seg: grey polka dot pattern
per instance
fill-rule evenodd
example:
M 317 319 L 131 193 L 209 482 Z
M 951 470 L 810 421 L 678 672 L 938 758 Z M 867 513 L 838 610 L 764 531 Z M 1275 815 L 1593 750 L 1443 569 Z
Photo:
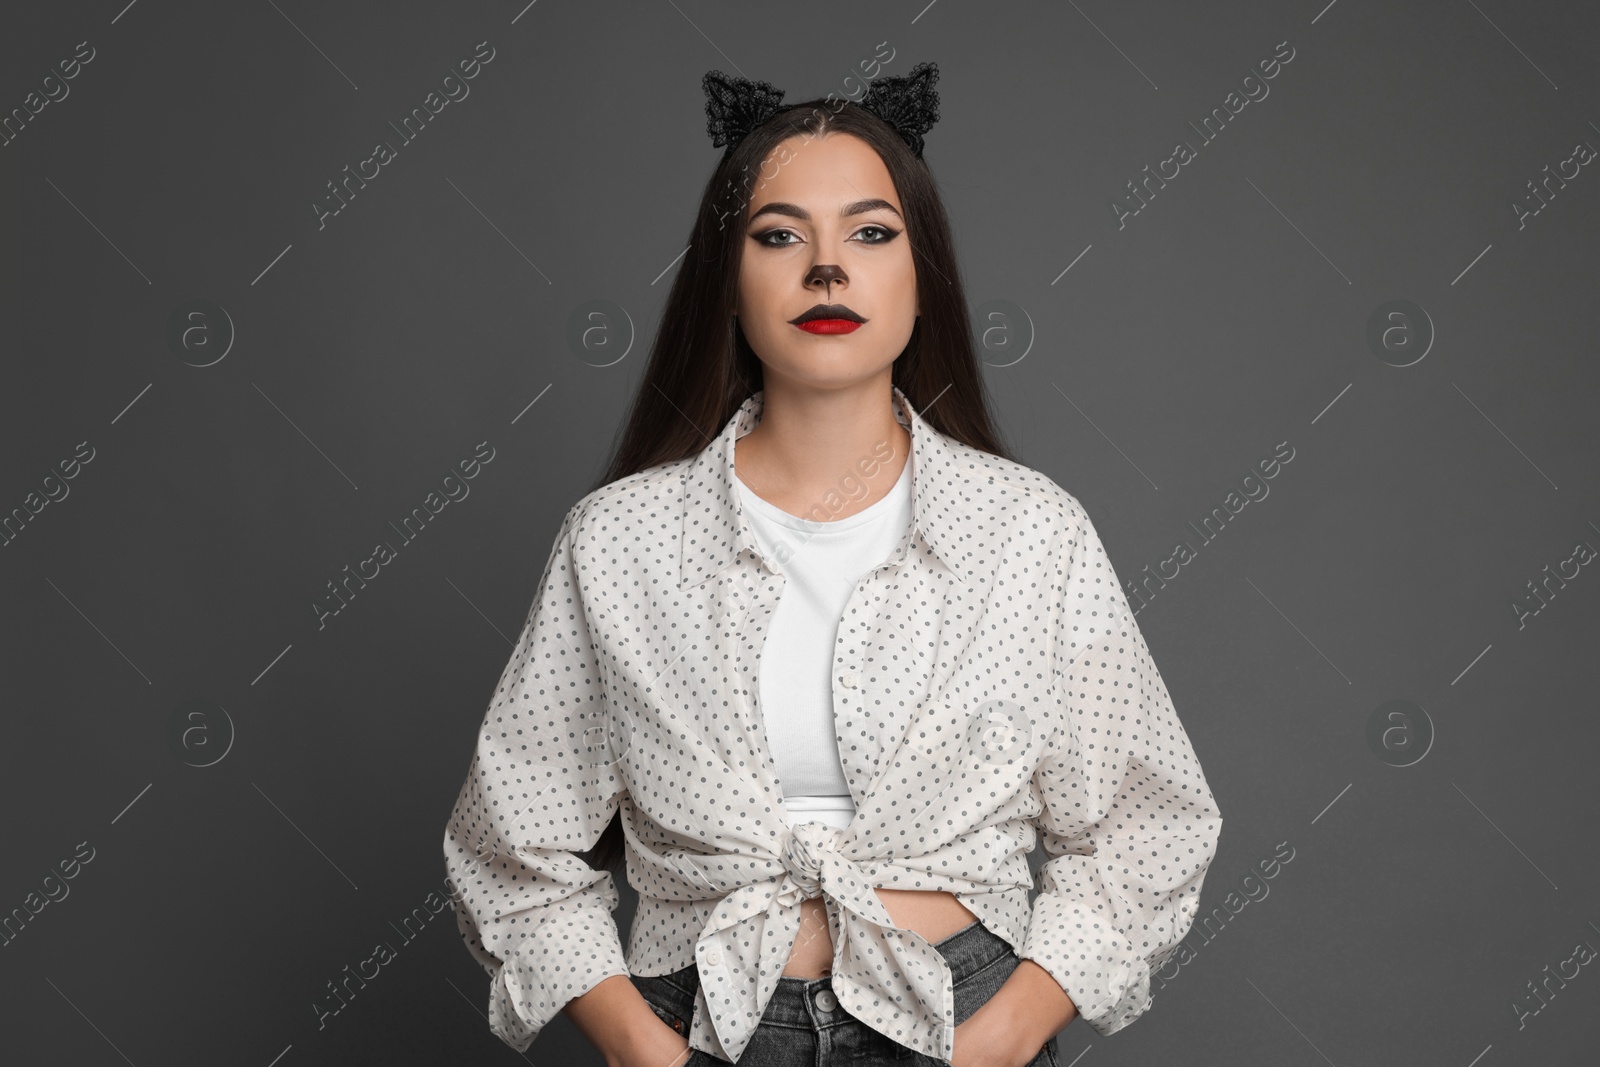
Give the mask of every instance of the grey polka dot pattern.
M 565 516 L 516 647 L 489 705 L 443 844 L 458 924 L 469 949 L 489 975 L 489 1026 L 505 1043 L 522 1052 L 565 1005 L 610 975 L 660 975 L 695 964 L 701 979 L 689 1041 L 694 1048 L 736 1062 L 761 1018 L 797 936 L 802 899 L 823 898 L 835 949 L 831 986 L 847 1011 L 898 1043 L 946 1062 L 954 1049 L 951 972 L 931 943 L 892 922 L 873 888 L 950 890 L 989 928 L 1056 979 L 1094 1031 L 1111 1035 L 1150 1008 L 1150 978 L 1188 933 L 1222 818 L 1103 546 L 1079 501 L 1043 474 L 941 435 L 894 389 L 895 413 L 912 437 L 913 523 L 888 560 L 859 580 L 841 618 L 834 651 L 835 736 L 857 814 L 846 830 L 807 820 L 790 829 L 759 706 L 758 663 L 785 578 L 759 551 L 737 494 L 733 443 L 760 422 L 763 393 L 753 394 L 701 454 L 624 477 L 585 496 Z M 627 835 L 628 877 L 641 898 L 625 951 L 612 913 L 619 900 L 613 878 L 572 854 L 590 849 L 618 809 Z M 1031 908 L 1029 856 L 1042 835 L 1046 855 Z

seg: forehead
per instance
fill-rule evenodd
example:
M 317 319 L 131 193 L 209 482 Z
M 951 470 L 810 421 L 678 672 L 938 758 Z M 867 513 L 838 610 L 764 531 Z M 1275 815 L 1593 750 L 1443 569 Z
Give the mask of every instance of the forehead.
M 783 201 L 803 206 L 832 205 L 867 198 L 881 198 L 903 210 L 889 171 L 875 150 L 859 138 L 849 134 L 831 133 L 808 141 L 802 136 L 791 137 L 777 144 L 762 162 L 747 209 L 751 213 L 770 201 Z

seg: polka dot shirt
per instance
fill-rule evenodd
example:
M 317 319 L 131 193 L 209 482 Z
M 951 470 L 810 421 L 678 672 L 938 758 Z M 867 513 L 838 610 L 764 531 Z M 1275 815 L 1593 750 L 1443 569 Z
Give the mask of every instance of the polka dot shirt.
M 585 496 L 564 517 L 519 640 L 495 690 L 443 842 L 454 907 L 466 946 L 489 974 L 490 1030 L 521 1052 L 572 998 L 612 975 L 660 975 L 694 964 L 701 978 L 689 1043 L 720 1059 L 736 1062 L 764 1012 L 798 934 L 802 899 L 824 900 L 834 947 L 831 987 L 848 1012 L 896 1042 L 943 1061 L 951 1058 L 955 1023 L 951 971 L 928 940 L 895 925 L 872 889 L 950 890 L 992 931 L 1055 978 L 1091 1029 L 1110 1035 L 1150 1008 L 1151 978 L 1189 931 L 1222 818 L 1104 548 L 1080 503 L 1046 475 L 941 435 L 894 389 L 895 414 L 912 436 L 913 522 L 887 561 L 858 580 L 842 616 L 834 649 L 833 695 L 839 756 L 857 812 L 845 830 L 806 820 L 790 828 L 757 697 L 762 645 L 786 579 L 759 550 L 737 493 L 733 444 L 760 421 L 763 393 L 753 394 L 703 452 L 622 478 Z M 619 809 L 627 844 L 627 877 L 640 899 L 625 951 L 612 913 L 620 900 L 611 874 L 581 860 Z M 1031 906 L 1029 856 L 1042 836 L 1046 856 Z

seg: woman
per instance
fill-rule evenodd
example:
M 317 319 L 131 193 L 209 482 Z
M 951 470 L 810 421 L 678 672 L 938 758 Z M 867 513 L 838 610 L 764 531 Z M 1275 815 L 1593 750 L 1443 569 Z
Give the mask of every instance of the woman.
M 1150 1007 L 1150 977 L 1187 933 L 1221 825 L 1219 812 L 1091 521 L 1066 489 L 1005 455 L 990 427 L 948 226 L 920 139 L 936 119 L 935 67 L 922 63 L 906 77 L 878 79 L 858 104 L 818 100 L 785 109 L 770 84 L 706 75 L 713 142 L 728 148 L 707 189 L 617 456 L 602 483 L 567 512 L 516 649 L 493 698 L 444 842 L 455 906 L 468 947 L 491 976 L 490 1029 L 519 1052 L 562 1010 L 614 1067 L 703 1067 L 720 1062 L 805 1067 L 850 1061 L 981 1067 L 1057 1064 L 1053 1036 L 1079 1014 L 1100 1034 L 1116 1032 Z M 623 846 L 640 902 L 625 955 L 612 913 L 618 902 L 612 867 Z M 1033 904 L 1028 856 L 1042 833 L 1047 856 Z

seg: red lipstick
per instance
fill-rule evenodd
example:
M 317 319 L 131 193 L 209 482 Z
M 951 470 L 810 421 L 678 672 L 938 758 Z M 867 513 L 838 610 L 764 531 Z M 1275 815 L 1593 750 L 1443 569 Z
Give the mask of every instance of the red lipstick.
M 858 329 L 861 323 L 845 319 L 816 318 L 797 324 L 799 329 L 815 334 L 846 334 Z
M 866 319 L 844 304 L 816 304 L 789 322 L 801 329 L 814 334 L 844 334 L 852 332 L 859 326 L 865 323 Z

